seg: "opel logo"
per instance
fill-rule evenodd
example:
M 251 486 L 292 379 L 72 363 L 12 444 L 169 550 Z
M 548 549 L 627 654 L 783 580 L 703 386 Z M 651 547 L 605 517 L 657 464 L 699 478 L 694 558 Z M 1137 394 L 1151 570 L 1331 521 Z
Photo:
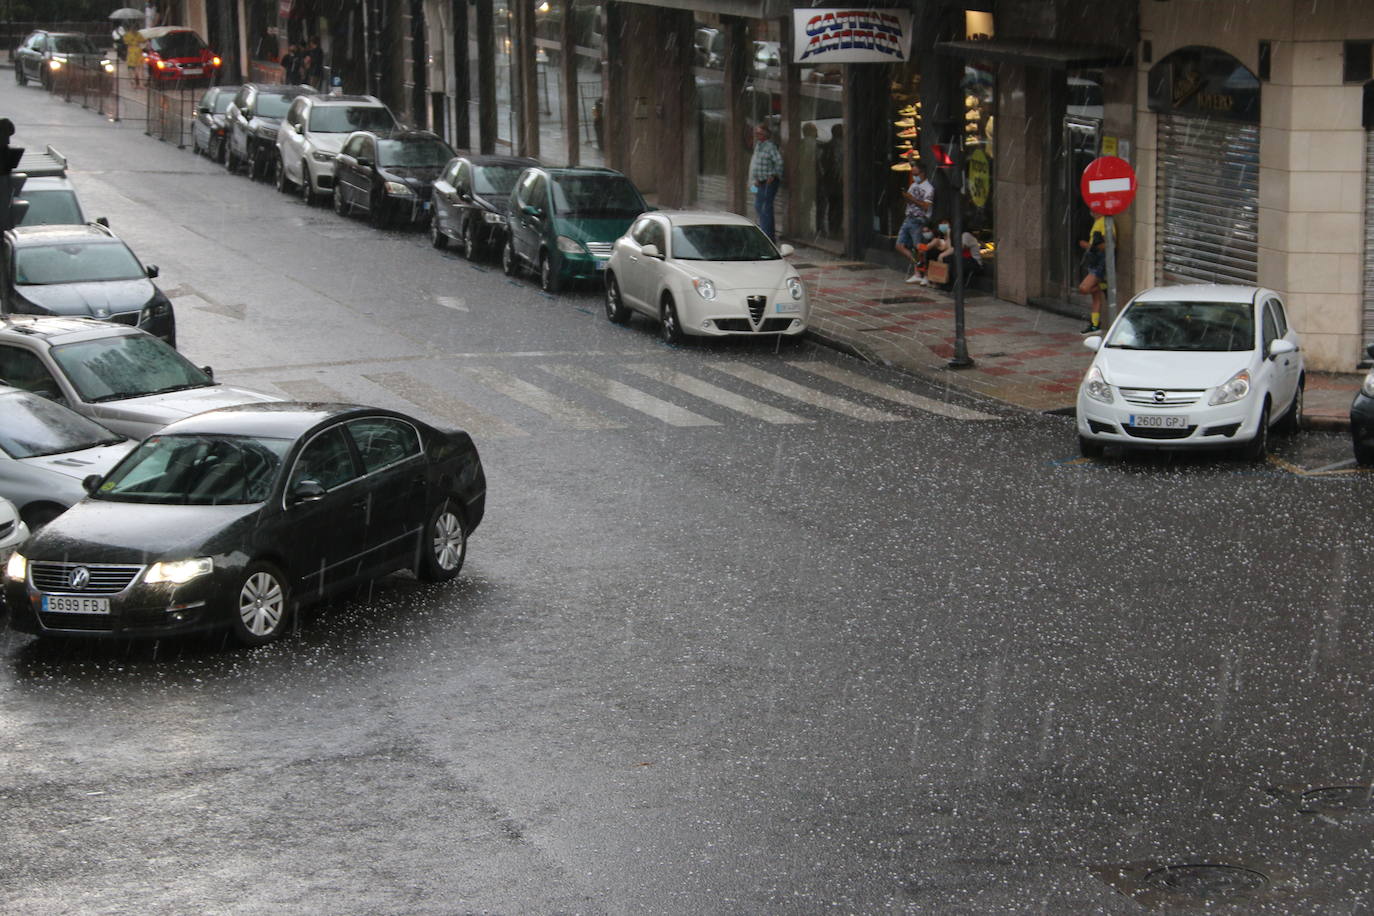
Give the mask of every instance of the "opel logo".
M 72 570 L 69 579 L 69 583 L 72 588 L 78 590 L 83 590 L 90 584 L 90 570 L 83 566 L 79 566 Z
M 1161 390 L 1156 390 L 1153 394 L 1153 398 L 1156 403 L 1163 403 L 1166 399 L 1166 393 Z

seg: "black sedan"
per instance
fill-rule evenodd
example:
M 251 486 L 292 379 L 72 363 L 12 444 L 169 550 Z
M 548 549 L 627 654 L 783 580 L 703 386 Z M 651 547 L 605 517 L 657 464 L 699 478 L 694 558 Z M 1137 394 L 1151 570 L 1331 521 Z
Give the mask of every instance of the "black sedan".
M 1374 370 L 1370 370 L 1350 407 L 1350 427 L 1355 458 L 1358 464 L 1364 466 L 1374 466 Z M 1374 345 L 1370 345 L 1366 350 L 1370 358 L 1374 360 Z
M 433 212 L 430 228 L 431 241 L 435 248 L 444 249 L 451 239 L 459 242 L 466 257 L 476 259 L 485 251 L 498 251 L 505 241 L 506 231 L 505 213 L 510 193 L 519 174 L 527 167 L 539 165 L 536 160 L 522 157 L 490 156 L 458 156 L 449 162 L 433 186 Z
M 193 152 L 204 154 L 213 161 L 223 163 L 227 147 L 227 110 L 240 86 L 215 86 L 206 90 L 197 103 L 192 129 Z
M 396 221 L 412 224 L 425 222 L 429 217 L 433 184 L 444 167 L 454 156 L 454 150 L 437 135 L 425 130 L 361 130 L 348 135 L 334 163 L 334 209 L 344 217 L 357 210 L 366 212 L 374 226 L 382 228 Z
M 45 89 L 51 89 L 62 80 L 74 69 L 98 72 L 113 72 L 112 61 L 98 49 L 84 34 L 38 30 L 30 34 L 12 54 L 17 84 L 23 86 L 31 79 L 38 81 Z
M 277 402 L 219 409 L 182 420 L 147 438 L 106 476 L 86 478 L 89 496 L 49 524 L 6 563 L 3 584 L 13 629 L 42 636 L 153 637 L 226 627 L 246 646 L 262 645 L 282 635 L 298 603 L 320 599 L 361 581 L 408 568 L 424 581 L 446 581 L 460 572 L 469 536 L 483 518 L 487 485 L 477 449 L 466 432 L 444 432 L 396 412 L 360 406 Z
M 143 266 L 131 250 L 106 226 L 96 224 L 19 226 L 3 234 L 4 278 L 4 312 L 31 315 L 87 316 L 137 326 L 175 346 L 176 340 L 175 314 L 170 300 L 151 280 L 160 273 L 155 265 Z

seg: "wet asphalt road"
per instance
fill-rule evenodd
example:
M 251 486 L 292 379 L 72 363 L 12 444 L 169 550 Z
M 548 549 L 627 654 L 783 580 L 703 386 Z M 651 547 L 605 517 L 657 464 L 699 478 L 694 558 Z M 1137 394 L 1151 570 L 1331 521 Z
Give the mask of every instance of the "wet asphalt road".
M 338 912 L 383 913 L 1143 912 L 1155 907 L 1235 912 L 1366 912 L 1374 899 L 1368 796 L 1370 773 L 1371 476 L 1302 473 L 1214 458 L 1076 460 L 1070 419 L 1019 413 L 804 344 L 661 347 L 647 323 L 610 326 L 592 289 L 554 297 L 432 248 L 418 232 L 380 232 L 295 200 L 92 113 L 3 83 L 0 104 L 31 148 L 50 142 L 69 155 L 89 211 L 108 217 L 176 298 L 182 350 L 224 379 L 300 397 L 345 396 L 472 428 L 489 472 L 488 514 L 457 583 L 431 588 L 399 575 L 304 615 L 291 639 L 252 653 L 210 639 L 129 645 L 48 643 L 0 634 L 0 911 L 32 913 Z M 1295 467 L 1319 468 L 1349 456 L 1341 437 L 1307 433 L 1282 448 Z M 901 402 L 890 388 L 990 415 L 958 420 Z

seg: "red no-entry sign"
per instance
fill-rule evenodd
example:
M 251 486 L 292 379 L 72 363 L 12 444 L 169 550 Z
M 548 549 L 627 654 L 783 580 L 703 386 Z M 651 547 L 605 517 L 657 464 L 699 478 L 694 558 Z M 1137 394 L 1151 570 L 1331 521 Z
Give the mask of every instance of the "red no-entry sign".
M 1136 174 L 1130 164 L 1121 158 L 1113 156 L 1103 156 L 1094 160 L 1085 168 L 1080 183 L 1082 197 L 1092 213 L 1101 216 L 1114 216 L 1126 210 L 1134 199 L 1137 188 Z

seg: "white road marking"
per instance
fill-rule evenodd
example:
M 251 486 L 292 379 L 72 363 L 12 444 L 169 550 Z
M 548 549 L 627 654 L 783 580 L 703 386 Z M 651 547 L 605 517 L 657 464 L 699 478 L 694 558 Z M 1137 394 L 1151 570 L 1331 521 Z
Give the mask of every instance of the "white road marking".
M 695 396 L 754 418 L 776 424 L 808 423 L 812 421 L 776 407 L 759 402 L 711 384 L 705 381 L 663 366 L 647 364 L 629 364 L 629 369 Z
M 925 397 L 896 387 L 829 363 L 814 361 L 787 362 L 792 367 L 816 374 L 852 388 L 923 411 L 956 419 L 983 421 L 999 419 L 994 415 Z
M 457 425 L 475 437 L 513 437 L 529 435 L 525 431 L 499 418 L 484 412 L 406 373 L 400 372 L 367 374 L 364 377 L 428 412 Z
M 749 365 L 735 363 L 711 364 L 717 370 L 789 398 L 839 413 L 866 422 L 901 422 L 906 418 L 811 389 L 792 381 Z
M 714 426 L 721 425 L 714 421 L 619 382 L 573 366 L 555 366 L 549 365 L 540 367 L 559 377 L 589 389 L 605 397 L 673 426 L 685 427 Z
M 566 426 L 577 429 L 602 429 L 623 428 L 623 424 L 597 414 L 573 402 L 549 392 L 497 368 L 482 366 L 463 367 L 462 372 L 471 376 L 489 388 L 538 411 Z
M 469 310 L 465 300 L 457 297 L 441 296 L 437 296 L 436 299 L 437 304 L 449 309 L 461 312 L 468 312 Z

